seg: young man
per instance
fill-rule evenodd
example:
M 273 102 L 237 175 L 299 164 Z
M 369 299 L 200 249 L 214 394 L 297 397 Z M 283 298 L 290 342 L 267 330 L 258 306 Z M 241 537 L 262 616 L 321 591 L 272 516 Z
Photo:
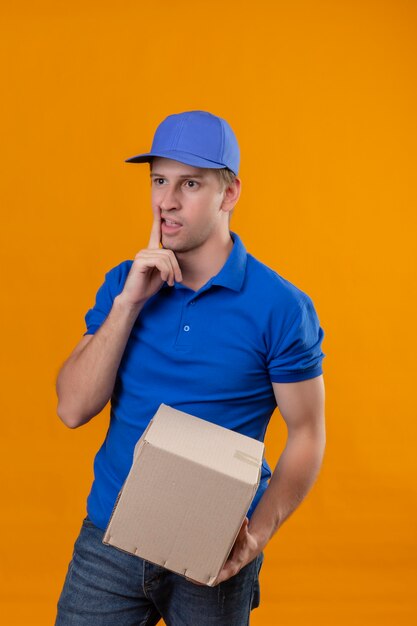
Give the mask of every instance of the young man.
M 109 271 L 96 296 L 95 306 L 86 313 L 87 332 L 60 370 L 57 382 L 58 415 L 69 428 L 81 426 L 98 414 L 111 398 L 110 428 L 94 462 L 95 477 L 87 504 L 87 516 L 83 522 L 58 605 L 57 626 L 151 625 L 163 618 L 168 626 L 243 626 L 249 623 L 250 610 L 259 604 L 259 573 L 266 544 L 311 489 L 320 468 L 325 446 L 324 391 L 321 344 L 324 335 L 310 297 L 247 253 L 240 238 L 229 230 L 229 217 L 240 195 L 239 150 L 235 135 L 226 121 L 205 111 L 193 111 L 169 116 L 158 126 L 150 152 L 133 157 L 128 162 L 151 162 L 153 223 L 148 246 L 139 252 L 133 261 L 124 261 Z M 271 414 L 277 405 L 288 428 L 288 439 L 273 475 L 264 460 L 260 485 L 232 551 L 213 588 L 201 585 L 101 542 L 117 496 L 130 468 L 135 444 L 162 402 L 171 406 L 263 441 Z

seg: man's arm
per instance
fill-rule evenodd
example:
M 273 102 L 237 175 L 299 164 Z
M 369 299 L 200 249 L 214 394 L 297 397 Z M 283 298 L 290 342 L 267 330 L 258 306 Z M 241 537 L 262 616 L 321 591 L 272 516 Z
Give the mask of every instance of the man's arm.
M 61 420 L 70 428 L 75 428 L 84 424 L 101 411 L 110 399 L 114 386 L 118 368 L 131 331 L 140 309 L 124 303 L 119 294 L 115 299 L 111 310 L 107 318 L 94 335 L 85 335 L 65 362 L 59 372 L 56 383 L 56 389 L 58 397 L 57 413 Z
M 114 386 L 118 369 L 131 331 L 139 313 L 148 299 L 157 292 L 165 281 L 172 286 L 175 280 L 182 281 L 182 274 L 173 251 L 159 248 L 161 232 L 160 227 L 160 214 L 155 212 L 151 235 L 148 246 L 137 254 L 128 274 L 123 290 L 114 300 L 113 305 L 106 319 L 94 335 L 84 336 L 59 371 L 56 386 L 58 398 L 58 415 L 65 424 L 71 428 L 75 428 L 84 424 L 101 411 L 110 399 Z
M 274 392 L 280 412 L 287 425 L 288 433 L 287 442 L 274 471 L 268 486 L 251 517 L 250 524 L 246 519 L 241 529 L 229 558 L 216 580 L 216 584 L 231 577 L 260 553 L 281 525 L 301 503 L 313 485 L 319 472 L 324 454 L 326 438 L 325 431 L 325 393 L 323 375 L 311 379 L 292 383 L 273 383 Z

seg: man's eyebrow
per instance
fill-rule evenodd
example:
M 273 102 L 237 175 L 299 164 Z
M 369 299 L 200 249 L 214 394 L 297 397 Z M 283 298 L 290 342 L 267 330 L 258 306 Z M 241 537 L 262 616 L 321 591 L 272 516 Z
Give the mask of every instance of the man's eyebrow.
M 204 175 L 200 174 L 193 174 L 189 173 L 191 174 L 184 174 L 179 176 L 179 178 L 204 178 Z M 154 172 L 151 172 L 150 175 L 151 177 L 154 176 L 165 178 L 165 175 L 163 174 L 158 173 Z

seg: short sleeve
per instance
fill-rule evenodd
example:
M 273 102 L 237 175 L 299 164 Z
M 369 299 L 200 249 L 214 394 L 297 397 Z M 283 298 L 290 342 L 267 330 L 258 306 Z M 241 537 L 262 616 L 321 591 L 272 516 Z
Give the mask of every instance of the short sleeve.
M 297 382 L 318 376 L 323 373 L 322 366 L 322 360 L 326 355 L 322 351 L 321 347 L 324 336 L 324 332 L 321 326 L 311 298 L 304 293 L 304 299 L 297 304 L 297 310 L 290 323 L 285 329 L 282 337 L 276 339 L 269 356 L 268 366 L 271 382 Z
M 132 263 L 132 261 L 125 261 L 120 264 L 109 271 L 105 275 L 105 280 L 97 292 L 94 306 L 88 310 L 85 316 L 85 321 L 87 329 L 83 335 L 94 334 L 103 323 L 112 309 L 114 298 L 121 293 Z

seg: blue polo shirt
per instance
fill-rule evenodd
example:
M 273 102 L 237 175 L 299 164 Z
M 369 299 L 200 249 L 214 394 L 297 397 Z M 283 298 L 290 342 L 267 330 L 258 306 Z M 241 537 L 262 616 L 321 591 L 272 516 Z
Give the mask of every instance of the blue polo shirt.
M 322 372 L 322 360 L 325 355 L 320 349 L 324 334 L 310 297 L 284 278 L 246 252 L 244 245 L 236 233 L 230 233 L 235 245 L 221 271 L 196 292 L 178 282 L 172 288 L 166 284 L 146 302 L 133 327 L 120 364 L 112 396 L 109 429 L 94 462 L 94 480 L 87 502 L 88 515 L 99 528 L 106 528 L 118 494 L 130 470 L 135 445 L 161 403 L 165 404 L 262 441 L 276 404 L 271 382 L 295 382 L 319 376 Z M 94 334 L 105 320 L 111 309 L 114 298 L 121 292 L 133 261 L 127 260 L 110 270 L 97 293 L 95 305 L 85 315 L 87 334 Z M 267 486 L 272 472 L 264 459 L 260 484 L 248 514 L 249 518 Z

